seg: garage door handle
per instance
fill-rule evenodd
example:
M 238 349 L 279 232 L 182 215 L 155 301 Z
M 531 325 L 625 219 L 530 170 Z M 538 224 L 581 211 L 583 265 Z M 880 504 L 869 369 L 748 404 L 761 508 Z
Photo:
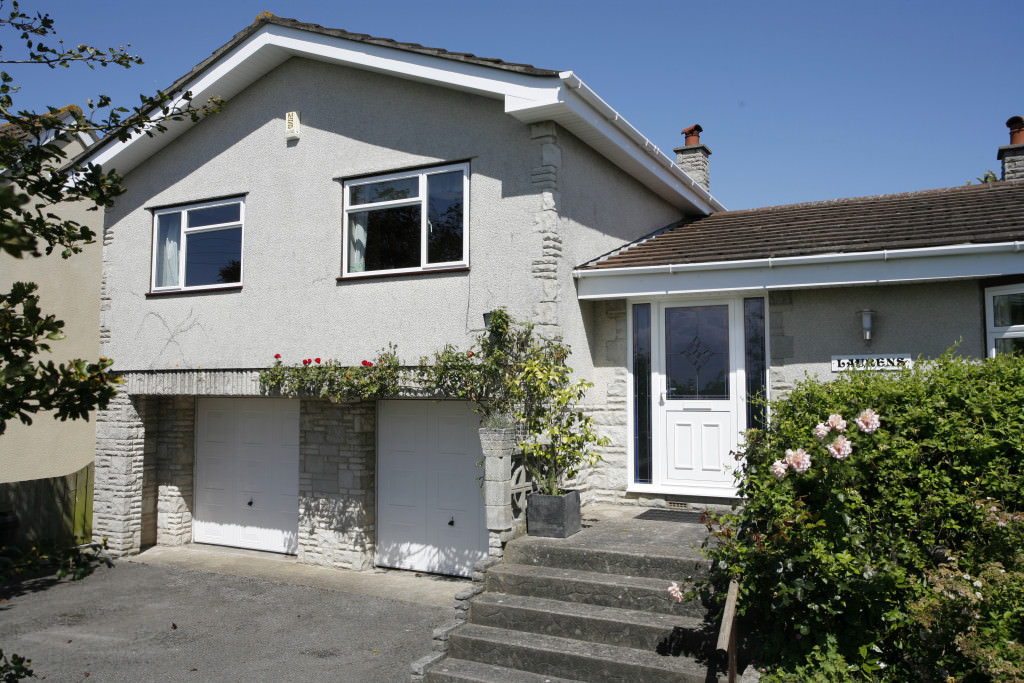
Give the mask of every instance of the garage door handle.
M 254 502 L 254 501 L 251 497 L 247 504 L 248 506 L 252 507 Z
M 454 527 L 455 525 L 455 521 L 453 515 L 452 517 L 448 523 L 448 526 L 450 526 Z

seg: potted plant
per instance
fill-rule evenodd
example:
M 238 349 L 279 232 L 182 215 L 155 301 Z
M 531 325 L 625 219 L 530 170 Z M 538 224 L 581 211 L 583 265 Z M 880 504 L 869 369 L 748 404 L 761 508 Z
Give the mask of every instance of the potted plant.
M 572 370 L 566 363 L 570 348 L 560 341 L 536 334 L 532 324 L 516 321 L 502 308 L 489 313 L 486 332 L 477 338 L 477 346 L 465 352 L 449 345 L 432 357 L 422 359 L 418 369 L 421 386 L 439 394 L 472 401 L 483 422 L 482 442 L 524 437 L 521 444 L 524 466 L 533 479 L 534 493 L 529 494 L 526 509 L 528 534 L 565 537 L 581 529 L 579 491 L 564 491 L 560 486 L 577 475 L 584 466 L 596 463 L 600 458 L 593 447 L 607 444 L 607 439 L 598 436 L 592 420 L 577 407 L 591 384 L 582 380 L 573 382 Z
M 524 366 L 517 385 L 525 393 L 533 392 L 530 400 L 524 401 L 521 414 L 528 436 L 522 445 L 524 465 L 531 476 L 535 490 L 527 496 L 526 518 L 528 535 L 564 538 L 577 533 L 581 527 L 580 491 L 562 489 L 566 481 L 573 479 L 584 466 L 590 466 L 601 460 L 594 448 L 608 443 L 607 437 L 599 436 L 590 416 L 584 414 L 578 405 L 592 384 L 583 380 L 572 382 L 571 369 L 564 362 L 568 349 L 558 344 L 553 358 L 540 357 L 529 360 Z

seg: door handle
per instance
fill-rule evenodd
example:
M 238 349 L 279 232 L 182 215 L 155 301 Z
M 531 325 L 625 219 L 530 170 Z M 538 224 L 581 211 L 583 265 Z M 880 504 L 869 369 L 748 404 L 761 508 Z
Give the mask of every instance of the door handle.
M 447 524 L 449 524 L 447 525 L 453 527 L 455 526 L 455 522 L 454 517 L 453 515 L 450 520 Z
M 254 499 L 252 498 L 250 498 L 247 504 L 250 507 L 252 507 L 254 503 Z

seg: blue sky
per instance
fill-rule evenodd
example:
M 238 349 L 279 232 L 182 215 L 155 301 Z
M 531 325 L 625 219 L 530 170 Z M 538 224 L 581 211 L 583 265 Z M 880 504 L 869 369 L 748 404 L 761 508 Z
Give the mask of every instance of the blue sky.
M 139 93 L 166 87 L 245 27 L 261 10 L 321 25 L 553 69 L 572 70 L 666 153 L 682 143 L 681 129 L 697 122 L 705 129 L 701 140 L 711 149 L 711 192 L 730 209 L 961 185 L 993 168 L 998 174 L 997 147 L 1009 143 L 1005 119 L 1024 112 L 1021 41 L 1012 27 L 1019 21 L 1019 4 L 1004 0 L 976 3 L 936 1 L 732 1 L 704 2 L 639 0 L 623 3 L 604 0 L 520 3 L 473 1 L 314 2 L 303 0 L 178 0 L 168 3 L 61 0 L 47 3 L 22 0 L 22 11 L 49 11 L 64 42 L 109 46 L 127 44 L 147 61 L 143 67 L 121 69 L 15 72 L 23 89 L 14 103 L 20 108 L 79 103 L 106 93 L 119 102 L 135 102 Z M 15 45 L 9 33 L 3 35 L 4 55 Z

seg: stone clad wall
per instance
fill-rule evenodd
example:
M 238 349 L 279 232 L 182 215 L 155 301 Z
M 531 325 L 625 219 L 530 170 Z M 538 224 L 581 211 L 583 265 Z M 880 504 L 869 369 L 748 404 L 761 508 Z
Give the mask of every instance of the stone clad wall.
M 151 408 L 147 424 L 156 427 L 156 464 L 156 545 L 182 545 L 191 541 L 194 498 L 195 436 L 196 402 L 193 396 L 175 396 L 149 400 Z
M 96 542 L 106 539 L 109 552 L 115 556 L 138 553 L 142 545 L 142 500 L 145 442 L 144 403 L 134 399 L 122 388 L 105 409 L 96 413 L 96 450 L 94 492 L 93 537 Z
M 373 567 L 375 530 L 376 408 L 372 401 L 337 404 L 320 400 L 302 400 L 300 415 L 300 449 L 298 559 L 304 563 L 361 570 Z

